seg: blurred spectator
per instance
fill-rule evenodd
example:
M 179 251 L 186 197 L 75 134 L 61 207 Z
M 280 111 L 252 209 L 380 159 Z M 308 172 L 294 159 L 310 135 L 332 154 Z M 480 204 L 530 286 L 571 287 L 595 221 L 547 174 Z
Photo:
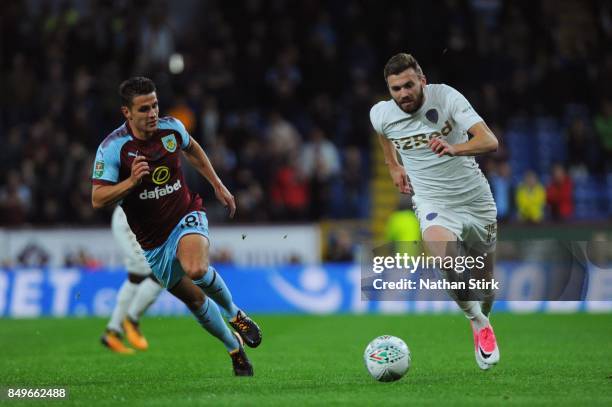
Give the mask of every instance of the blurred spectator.
M 301 151 L 300 162 L 302 175 L 310 180 L 310 190 L 311 202 L 310 217 L 313 219 L 318 219 L 329 214 L 330 191 L 332 179 L 338 174 L 340 166 L 338 152 L 336 148 L 326 137 L 322 129 L 316 127 L 311 130 L 309 142 L 305 143 Z
M 276 64 L 268 69 L 265 80 L 270 88 L 273 103 L 277 106 L 286 109 L 292 106 L 297 96 L 297 89 L 302 80 L 302 75 L 300 70 L 296 63 L 297 61 L 297 50 L 291 47 L 283 50 L 276 56 Z
M 102 267 L 103 263 L 91 255 L 84 249 L 80 248 L 74 253 L 69 253 L 65 255 L 64 262 L 64 267 L 77 267 L 81 268 L 94 269 Z
M 315 177 L 324 179 L 328 179 L 336 175 L 339 171 L 340 166 L 338 152 L 334 144 L 327 139 L 322 129 L 316 127 L 311 130 L 309 135 L 310 139 L 309 142 L 305 143 L 301 150 L 300 162 L 302 169 L 302 173 L 308 177 Z
M 48 265 L 50 257 L 49 253 L 43 248 L 35 243 L 28 243 L 17 255 L 17 259 L 16 266 L 21 267 L 44 267 Z
M 30 188 L 22 182 L 20 175 L 16 170 L 10 170 L 6 177 L 6 184 L 0 188 L 0 225 L 9 226 L 19 225 L 25 222 L 26 217 L 32 202 L 32 196 Z
M 573 214 L 573 184 L 571 179 L 562 165 L 557 164 L 553 167 L 551 180 L 546 189 L 546 199 L 549 206 L 552 219 L 558 221 L 565 221 L 571 218 Z
M 204 145 L 214 142 L 219 129 L 220 113 L 218 109 L 217 99 L 209 97 L 204 100 L 200 119 L 201 125 L 201 132 L 202 136 L 201 141 Z
M 167 12 L 166 7 L 164 2 L 153 2 L 151 12 L 149 19 L 145 19 L 141 29 L 140 46 L 140 53 L 138 57 L 140 69 L 145 72 L 155 68 L 159 69 L 163 66 L 168 64 L 170 55 L 174 52 L 175 46 L 174 34 L 172 29 L 166 19 Z
M 601 109 L 595 117 L 595 128 L 605 156 L 605 161 L 609 170 L 612 169 L 611 164 L 612 166 L 612 100 L 604 98 Z
M 512 213 L 513 199 L 514 193 L 513 189 L 510 164 L 506 161 L 503 161 L 499 163 L 493 163 L 493 168 L 489 176 L 490 183 L 493 195 L 497 208 L 497 217 L 500 222 L 504 222 L 510 220 Z
M 539 181 L 534 171 L 527 171 L 524 177 L 524 181 L 518 186 L 516 193 L 516 202 L 519 220 L 530 223 L 539 223 L 543 220 L 546 197 L 545 189 Z
M 352 238 L 350 233 L 344 229 L 338 229 L 330 235 L 327 251 L 324 256 L 324 261 L 329 262 L 352 262 L 354 258 L 355 243 Z
M 237 220 L 243 222 L 267 221 L 268 219 L 266 207 L 267 201 L 263 187 L 248 168 L 242 168 L 238 170 L 234 195 L 235 195 L 237 207 L 236 216 Z
M 272 176 L 272 181 L 270 189 L 270 199 L 273 209 L 273 213 L 276 219 L 286 221 L 305 220 L 309 206 L 310 201 L 309 192 L 307 181 L 298 168 L 298 160 L 296 156 L 292 155 L 283 159 L 281 164 Z
M 344 152 L 343 161 L 341 168 L 340 177 L 335 183 L 332 201 L 334 208 L 334 216 L 340 218 L 362 218 L 367 216 L 368 210 L 367 190 L 368 186 L 364 179 L 363 162 L 360 150 L 356 147 L 347 147 Z
M 570 153 L 568 162 L 570 167 L 570 172 L 575 173 L 580 173 L 597 172 L 599 169 L 599 151 L 598 140 L 593 133 L 583 118 L 577 117 L 572 122 L 567 132 L 568 146 L 568 150 Z
M 269 116 L 269 124 L 266 133 L 266 138 L 269 148 L 269 152 L 273 157 L 282 159 L 293 153 L 297 153 L 301 138 L 295 127 L 288 121 L 283 118 L 279 112 L 273 111 Z
M 550 1 L 469 0 L 419 3 L 419 13 L 410 13 L 404 6 L 381 7 L 380 3 L 348 0 L 340 7 L 333 2 L 294 1 L 252 1 L 239 8 L 231 2 L 212 1 L 179 3 L 164 0 L 145 2 L 81 0 L 77 2 L 6 1 L 0 14 L 0 37 L 9 39 L 0 48 L 0 133 L 3 137 L 0 165 L 6 175 L 0 188 L 8 189 L 8 170 L 19 172 L 21 190 L 30 190 L 29 204 L 13 199 L 14 223 L 79 224 L 106 223 L 108 214 L 91 211 L 86 184 L 94 151 L 101 139 L 122 123 L 116 86 L 130 75 L 143 74 L 157 81 L 162 116 L 170 113 L 179 116 L 223 170 L 224 182 L 243 198 L 244 221 L 274 221 L 286 219 L 286 213 L 267 203 L 279 192 L 279 167 L 286 169 L 285 156 L 301 157 L 302 138 L 316 124 L 325 133 L 325 145 L 334 146 L 341 162 L 338 172 L 315 166 L 294 178 L 309 186 L 305 217 L 312 221 L 327 217 L 369 217 L 369 168 L 372 137 L 368 112 L 375 101 L 389 97 L 381 73 L 386 60 L 397 51 L 413 52 L 433 83 L 445 82 L 464 93 L 501 139 L 500 151 L 489 159 L 510 162 L 517 173 L 532 164 L 528 156 L 509 156 L 512 142 L 503 149 L 503 136 L 518 119 L 533 123 L 549 115 L 564 126 L 567 136 L 562 151 L 570 151 L 567 162 L 571 174 L 582 172 L 586 178 L 599 174 L 611 160 L 609 89 L 612 83 L 612 62 L 607 2 L 564 2 L 563 8 Z M 213 194 L 200 176 L 187 176 L 195 191 L 203 195 L 212 214 L 215 210 Z M 175 53 L 182 55 L 181 69 L 169 70 L 169 58 Z M 593 100 L 606 100 L 593 124 Z M 438 23 L 434 28 L 421 15 L 436 15 Z M 475 60 L 471 70 L 458 71 L 456 67 Z M 580 114 L 567 114 L 574 106 L 581 106 Z M 507 213 L 503 196 L 499 212 Z
M 196 119 L 195 114 L 191 107 L 188 104 L 186 98 L 181 96 L 182 97 L 178 97 L 174 105 L 168 111 L 168 115 L 172 116 L 178 119 L 182 122 L 186 129 L 192 135 L 196 126 Z

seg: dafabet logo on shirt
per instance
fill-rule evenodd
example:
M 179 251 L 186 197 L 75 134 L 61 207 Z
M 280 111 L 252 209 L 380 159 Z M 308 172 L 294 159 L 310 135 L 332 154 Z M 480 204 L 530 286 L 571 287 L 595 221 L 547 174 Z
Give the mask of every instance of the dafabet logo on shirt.
M 182 187 L 180 179 L 173 184 L 168 184 L 163 187 L 156 187 L 152 190 L 145 189 L 138 195 L 141 200 L 153 199 L 157 200 L 164 196 L 169 195 L 177 191 Z

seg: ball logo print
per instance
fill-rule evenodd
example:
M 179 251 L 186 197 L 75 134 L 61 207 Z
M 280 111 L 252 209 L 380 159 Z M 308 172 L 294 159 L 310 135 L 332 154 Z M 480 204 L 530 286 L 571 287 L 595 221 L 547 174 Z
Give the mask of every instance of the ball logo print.
M 379 348 L 375 350 L 369 355 L 369 359 L 371 362 L 380 364 L 393 363 L 405 356 L 401 351 L 394 347 L 386 347 L 384 348 Z
M 367 369 L 371 376 L 378 381 L 385 382 L 396 381 L 403 377 L 409 369 L 411 363 L 410 352 L 407 345 L 402 339 L 388 335 L 384 335 L 376 338 L 369 343 L 364 353 L 364 361 Z
M 155 184 L 159 185 L 164 184 L 169 180 L 171 175 L 170 172 L 169 168 L 166 166 L 161 166 L 156 168 L 153 172 L 152 176 L 152 180 Z

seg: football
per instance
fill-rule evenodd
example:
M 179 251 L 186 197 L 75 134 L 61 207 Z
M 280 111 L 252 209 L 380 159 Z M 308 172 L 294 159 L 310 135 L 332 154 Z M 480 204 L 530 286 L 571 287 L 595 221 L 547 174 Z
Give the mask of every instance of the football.
M 388 335 L 384 335 L 376 338 L 369 343 L 364 352 L 364 361 L 367 369 L 371 376 L 378 381 L 385 382 L 396 381 L 403 377 L 409 369 L 411 364 L 411 358 L 409 349 L 406 343 L 400 338 Z

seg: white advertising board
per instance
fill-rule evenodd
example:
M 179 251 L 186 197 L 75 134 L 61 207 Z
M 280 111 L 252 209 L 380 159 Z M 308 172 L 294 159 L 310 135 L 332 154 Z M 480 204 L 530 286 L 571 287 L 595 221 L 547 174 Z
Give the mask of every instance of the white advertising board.
M 212 227 L 210 231 L 211 245 L 211 255 L 213 259 L 226 258 L 236 265 L 245 266 L 258 265 L 262 266 L 288 264 L 294 259 L 303 264 L 315 264 L 321 261 L 320 244 L 320 231 L 317 225 L 289 226 L 277 225 L 275 226 L 248 226 Z M 0 262 L 5 265 L 15 265 L 19 257 L 28 251 L 31 261 L 23 265 L 38 266 L 37 259 L 41 256 L 48 256 L 47 266 L 62 267 L 66 265 L 66 259 L 82 251 L 96 261 L 108 266 L 118 266 L 122 264 L 121 252 L 112 236 L 110 229 L 38 229 L 0 230 Z

